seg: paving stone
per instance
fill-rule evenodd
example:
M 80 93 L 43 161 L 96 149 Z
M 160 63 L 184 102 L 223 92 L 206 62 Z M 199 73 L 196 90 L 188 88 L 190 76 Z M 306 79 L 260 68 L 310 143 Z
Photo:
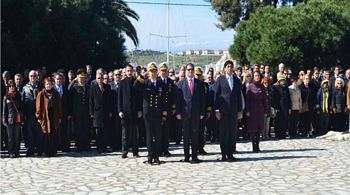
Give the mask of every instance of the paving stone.
M 291 139 L 275 141 L 261 141 L 262 153 L 251 153 L 251 143 L 238 142 L 237 147 L 239 153 L 234 156 L 242 160 L 234 163 L 215 161 L 220 155 L 220 148 L 218 144 L 207 144 L 204 149 L 210 154 L 198 157 L 204 161 L 199 164 L 192 164 L 179 162 L 183 157 L 183 148 L 172 145 L 170 149 L 173 156 L 168 158 L 160 158 L 167 163 L 157 166 L 151 166 L 144 164 L 146 153 L 142 148 L 140 154 L 142 158 L 134 158 L 122 159 L 120 152 L 104 154 L 90 153 L 71 153 L 67 156 L 62 156 L 51 158 L 23 157 L 15 159 L 5 158 L 0 159 L 1 172 L 0 177 L 1 183 L 0 194 L 71 194 L 82 195 L 91 194 L 95 195 L 112 194 L 234 194 L 308 194 L 312 195 L 325 194 L 350 194 L 350 143 L 313 139 Z

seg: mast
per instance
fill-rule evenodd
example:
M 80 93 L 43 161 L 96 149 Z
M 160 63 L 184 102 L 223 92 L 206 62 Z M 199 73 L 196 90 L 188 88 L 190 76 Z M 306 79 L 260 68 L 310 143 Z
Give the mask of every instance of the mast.
M 169 14 L 170 10 L 169 11 L 170 7 L 170 0 L 168 0 L 167 9 L 167 20 L 166 24 L 167 28 L 167 37 L 166 35 L 167 39 L 167 64 L 169 64 L 169 53 L 170 43 L 170 39 L 169 32 L 170 32 L 169 28 L 170 28 L 169 22 L 169 18 L 170 12 Z

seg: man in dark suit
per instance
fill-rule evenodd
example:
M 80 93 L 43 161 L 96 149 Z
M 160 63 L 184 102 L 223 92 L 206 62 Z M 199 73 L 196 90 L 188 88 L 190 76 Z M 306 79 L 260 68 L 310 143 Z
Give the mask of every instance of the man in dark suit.
M 219 131 L 220 146 L 222 157 L 221 161 L 227 161 L 232 162 L 237 160 L 233 156 L 233 152 L 235 151 L 237 134 L 238 118 L 241 118 L 242 114 L 241 82 L 237 77 L 233 75 L 233 62 L 229 60 L 225 62 L 224 67 L 225 74 L 219 77 L 216 82 L 217 87 L 216 96 L 216 100 L 214 104 L 215 112 L 216 116 L 219 121 L 219 125 L 220 133 Z
M 169 151 L 169 142 L 170 132 L 174 131 L 173 130 L 172 127 L 172 123 L 174 119 L 173 113 L 175 112 L 175 100 L 174 102 L 175 96 L 175 91 L 176 87 L 173 80 L 168 77 L 168 68 L 166 64 L 164 63 L 159 67 L 160 71 L 160 78 L 164 86 L 165 99 L 164 103 L 165 109 L 167 113 L 166 119 L 162 124 L 162 152 L 165 157 L 169 157 L 171 155 Z
M 68 93 L 67 89 L 63 84 L 63 75 L 60 73 L 55 73 L 53 76 L 54 79 L 54 83 L 53 88 L 59 93 L 61 100 L 62 111 L 62 115 L 60 127 L 58 134 L 59 144 L 59 149 L 63 151 L 64 152 L 68 152 L 70 148 L 70 140 L 69 133 L 67 127 L 68 129 Z
M 110 85 L 103 83 L 103 74 L 96 74 L 96 85 L 92 85 L 90 90 L 89 107 L 90 115 L 93 120 L 93 126 L 96 131 L 96 135 L 97 151 L 100 153 L 106 151 L 106 130 L 107 126 L 106 126 L 108 118 L 112 118 L 111 92 Z
M 113 81 L 108 84 L 111 86 L 112 94 L 112 103 L 113 109 L 112 116 L 112 126 L 110 129 L 110 145 L 113 151 L 116 151 L 121 149 L 122 135 L 121 126 L 121 122 L 120 118 L 118 114 L 118 93 L 120 85 L 121 79 L 121 72 L 117 69 L 113 71 L 114 77 Z
M 198 163 L 202 162 L 198 158 L 198 148 L 199 128 L 200 120 L 204 118 L 205 112 L 204 97 L 204 89 L 202 83 L 198 80 L 194 78 L 194 64 L 190 63 L 186 65 L 186 78 L 178 83 L 178 86 L 176 100 L 176 119 L 182 120 L 184 133 L 183 131 L 184 151 L 185 157 L 184 162 L 189 162 L 190 154 L 189 148 L 191 144 L 192 154 L 192 159 L 191 163 Z
M 125 79 L 121 81 L 119 90 L 118 95 L 118 114 L 121 119 L 122 129 L 122 158 L 127 158 L 127 154 L 130 146 L 132 147 L 133 157 L 139 157 L 138 150 L 138 140 L 137 125 L 136 127 L 137 122 L 142 116 L 142 99 L 140 94 L 137 90 L 132 87 L 136 79 L 132 76 L 133 74 L 133 66 L 128 64 L 125 69 L 125 73 L 126 77 Z

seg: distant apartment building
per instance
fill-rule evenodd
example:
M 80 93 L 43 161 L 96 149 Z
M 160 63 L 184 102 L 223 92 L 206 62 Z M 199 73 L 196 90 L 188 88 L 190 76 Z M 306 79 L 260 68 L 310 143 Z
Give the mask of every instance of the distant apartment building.
M 202 50 L 202 55 L 210 55 L 214 54 L 213 50 L 209 50 L 205 49 L 206 50 Z
M 194 53 L 194 51 L 192 50 L 187 50 L 185 53 L 185 55 L 193 55 Z
M 177 55 L 182 56 L 199 55 L 221 55 L 230 53 L 227 51 L 229 50 L 213 50 L 206 49 L 202 50 L 191 50 L 181 51 L 177 53 Z

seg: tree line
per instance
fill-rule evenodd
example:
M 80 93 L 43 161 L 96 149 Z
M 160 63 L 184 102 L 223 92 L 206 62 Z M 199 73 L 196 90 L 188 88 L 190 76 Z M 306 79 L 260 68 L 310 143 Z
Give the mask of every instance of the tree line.
M 316 0 L 300 1 L 294 0 L 276 1 L 260 1 L 254 6 L 248 6 L 258 1 L 253 0 L 239 1 L 241 3 L 233 4 L 237 1 L 216 0 L 211 1 L 214 9 L 219 13 L 222 28 L 234 28 L 236 32 L 234 42 L 229 51 L 233 58 L 237 60 L 241 64 L 266 64 L 275 67 L 282 61 L 294 69 L 310 68 L 316 65 L 322 68 L 328 68 L 335 65 L 339 65 L 344 67 L 350 65 L 350 56 L 347 51 L 350 51 L 350 1 L 346 0 Z M 219 5 L 224 5 L 231 1 L 232 6 L 226 8 Z M 229 16 L 232 20 L 226 20 Z M 240 4 L 245 1 L 247 4 Z
M 46 65 L 48 69 L 55 70 L 59 68 L 68 69 L 73 69 L 88 64 L 96 65 L 96 67 L 114 68 L 123 66 L 126 62 L 125 36 L 130 37 L 134 44 L 138 44 L 137 32 L 132 24 L 131 19 L 138 20 L 139 16 L 122 0 L 16 0 L 3 0 L 2 5 L 1 22 L 2 30 L 1 44 L 2 48 L 1 53 L 2 57 L 1 62 L 3 69 L 15 71 L 23 71 L 24 67 L 34 68 L 38 68 Z

